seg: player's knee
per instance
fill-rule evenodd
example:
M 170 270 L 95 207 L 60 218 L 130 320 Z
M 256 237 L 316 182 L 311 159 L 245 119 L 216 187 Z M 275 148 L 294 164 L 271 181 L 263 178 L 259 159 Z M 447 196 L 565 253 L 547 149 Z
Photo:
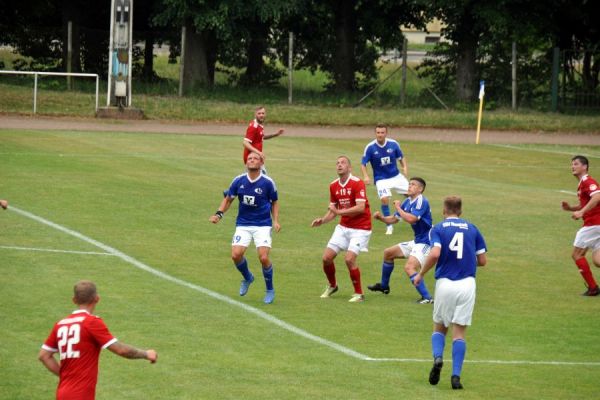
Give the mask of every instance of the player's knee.
M 269 256 L 267 255 L 259 255 L 259 260 L 261 264 L 261 265 L 265 266 L 269 266 L 270 264 Z
M 231 254 L 231 258 L 232 260 L 236 265 L 240 263 L 243 259 L 243 253 L 239 253 L 235 252 Z

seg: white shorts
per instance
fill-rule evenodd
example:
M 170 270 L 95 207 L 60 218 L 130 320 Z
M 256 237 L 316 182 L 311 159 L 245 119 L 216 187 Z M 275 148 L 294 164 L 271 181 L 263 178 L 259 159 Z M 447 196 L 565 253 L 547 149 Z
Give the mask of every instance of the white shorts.
M 271 234 L 272 228 L 271 226 L 237 226 L 232 239 L 232 246 L 239 246 L 248 247 L 253 239 L 255 247 L 267 247 L 271 248 L 272 240 Z
M 600 249 L 600 225 L 585 226 L 578 230 L 574 241 L 573 246 L 580 248 L 586 249 L 590 249 L 594 252 Z
M 433 312 L 433 319 L 434 323 L 441 324 L 448 328 L 452 324 L 467 326 L 471 325 L 472 315 L 475 303 L 476 293 L 476 287 L 475 278 L 469 277 L 461 280 L 455 281 L 445 278 L 438 279 L 436 282 L 434 307 Z
M 406 194 L 408 189 L 409 182 L 402 174 L 398 174 L 397 176 L 390 178 L 376 181 L 376 186 L 379 198 L 392 197 L 392 189 L 396 191 L 399 194 Z
M 413 241 L 399 243 L 398 245 L 403 253 L 405 258 L 412 256 L 416 258 L 419 262 L 422 267 L 426 258 L 430 251 L 430 246 L 426 244 L 421 243 L 417 244 Z
M 368 250 L 368 244 L 372 231 L 368 230 L 348 228 L 338 224 L 335 229 L 327 245 L 327 247 L 338 253 L 341 251 L 350 251 L 358 255 L 360 251 L 367 252 Z

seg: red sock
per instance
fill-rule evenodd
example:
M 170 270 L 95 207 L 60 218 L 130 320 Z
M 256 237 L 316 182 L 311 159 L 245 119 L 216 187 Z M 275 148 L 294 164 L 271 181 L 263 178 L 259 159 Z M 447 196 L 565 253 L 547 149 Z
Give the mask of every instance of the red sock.
M 352 281 L 354 288 L 356 294 L 363 294 L 361 284 L 360 268 L 355 268 L 357 269 L 353 269 L 349 270 L 350 277 Z
M 593 289 L 597 287 L 597 284 L 593 276 L 586 258 L 583 257 L 576 260 L 575 262 L 583 278 L 587 282 L 588 288 Z
M 335 265 L 332 261 L 330 264 L 326 264 L 324 261 L 323 266 L 323 270 L 326 275 L 329 282 L 330 287 L 336 287 L 337 285 L 335 274 Z

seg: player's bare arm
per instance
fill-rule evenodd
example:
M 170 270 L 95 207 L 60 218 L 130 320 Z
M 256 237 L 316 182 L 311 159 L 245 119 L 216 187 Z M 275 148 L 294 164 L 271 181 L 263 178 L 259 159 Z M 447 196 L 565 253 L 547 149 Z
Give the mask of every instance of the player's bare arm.
M 277 137 L 283 134 L 284 134 L 284 129 L 279 129 L 276 133 L 268 135 L 264 135 L 263 139 L 266 140 Z
M 279 205 L 278 201 L 274 201 L 273 203 L 272 201 L 272 207 L 271 211 L 273 223 L 273 229 L 276 231 L 274 232 L 278 232 L 282 229 L 281 228 L 279 221 Z
M 571 206 L 569 203 L 565 201 L 564 200 L 561 204 L 563 210 L 568 211 L 577 211 L 581 209 L 581 205 Z
M 327 212 L 324 217 L 314 219 L 311 224 L 311 227 L 317 227 L 329 222 L 335 218 L 336 216 L 329 208 Z
M 487 264 L 487 258 L 485 253 L 483 253 L 477 255 L 477 266 L 483 267 L 484 266 Z
M 361 169 L 363 177 L 362 179 L 365 185 L 369 185 L 370 183 L 370 177 L 369 177 L 367 169 L 365 165 L 361 164 Z
M 48 351 L 42 348 L 39 353 L 38 358 L 44 365 L 48 370 L 57 376 L 59 376 L 60 370 L 60 365 L 54 356 L 55 353 Z
M 600 193 L 595 193 L 597 194 L 592 195 L 589 201 L 586 205 L 585 207 L 581 208 L 581 206 L 578 210 L 574 210 L 573 215 L 572 213 L 572 218 L 576 220 L 582 218 L 584 214 L 595 207 L 599 204 L 600 204 Z
M 398 219 L 395 215 L 386 216 L 383 216 L 380 211 L 376 211 L 373 215 L 373 218 L 382 222 L 386 224 L 394 224 L 400 221 Z
M 437 262 L 440 256 L 441 252 L 441 248 L 436 246 L 432 246 L 430 252 L 425 261 L 421 269 L 415 277 L 413 282 L 415 286 L 418 286 L 421 281 L 425 275 Z
M 329 206 L 329 210 L 336 215 L 347 216 L 351 216 L 360 214 L 364 212 L 366 206 L 366 202 L 357 200 L 355 206 L 345 209 L 338 209 L 334 203 Z
M 234 198 L 230 197 L 231 196 L 226 196 L 222 201 L 220 205 L 215 213 L 209 217 L 209 222 L 216 224 L 223 218 L 224 214 L 230 207 L 232 203 Z
M 243 141 L 243 146 L 250 152 L 254 152 L 260 155 L 261 158 L 263 162 L 265 161 L 265 157 L 264 153 L 253 146 L 249 140 L 245 139 Z
M 408 177 L 408 166 L 407 161 L 405 157 L 403 157 L 403 158 L 399 160 L 399 165 L 400 163 L 403 173 L 403 175 L 406 177 Z
M 402 210 L 401 206 L 401 202 L 398 200 L 394 200 L 394 205 L 396 209 L 398 214 L 399 214 L 401 219 L 412 225 L 418 221 L 418 218 L 414 215 L 403 210 Z
M 130 359 L 146 359 L 153 363 L 157 362 L 157 355 L 156 351 L 151 349 L 145 350 L 139 349 L 124 343 L 116 342 L 111 345 L 108 348 L 110 351 L 122 357 Z

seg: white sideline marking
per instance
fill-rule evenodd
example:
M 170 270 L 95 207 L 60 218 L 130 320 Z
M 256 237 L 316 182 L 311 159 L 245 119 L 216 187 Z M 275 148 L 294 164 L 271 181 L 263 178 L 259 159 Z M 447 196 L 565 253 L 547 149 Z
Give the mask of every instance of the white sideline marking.
M 91 244 L 105 251 L 142 270 L 173 283 L 195 290 L 215 299 L 243 309 L 290 332 L 322 345 L 329 347 L 344 354 L 364 361 L 387 362 L 397 362 L 408 363 L 412 362 L 425 363 L 430 363 L 432 359 L 388 358 L 373 358 L 336 343 L 312 334 L 304 330 L 279 319 L 261 310 L 200 286 L 185 281 L 155 269 L 109 246 L 77 232 L 11 205 L 10 210 Z M 580 362 L 546 361 L 508 360 L 465 360 L 466 363 L 483 364 L 527 365 L 586 366 L 600 366 L 600 362 Z
M 571 195 L 577 195 L 577 193 L 575 192 L 564 190 L 558 190 L 559 193 L 563 193 Z
M 107 253 L 103 252 L 89 252 L 85 251 L 63 250 L 54 249 L 38 248 L 25 247 L 11 246 L 6 246 L 0 245 L 0 248 L 7 249 L 17 250 L 32 251 L 46 252 L 67 253 L 74 254 L 95 255 L 110 256 L 114 256 L 114 254 Z
M 241 308 L 263 319 L 295 334 L 334 349 L 342 353 L 355 358 L 363 360 L 370 360 L 370 357 L 343 346 L 320 337 L 294 326 L 256 308 L 200 286 L 188 282 L 177 278 L 155 269 L 107 245 L 86 236 L 80 233 L 57 224 L 11 205 L 9 209 L 17 213 L 58 230 L 62 232 L 80 239 L 97 247 L 112 255 L 113 255 L 138 268 L 166 280 L 177 284 L 200 292 L 213 298 Z

